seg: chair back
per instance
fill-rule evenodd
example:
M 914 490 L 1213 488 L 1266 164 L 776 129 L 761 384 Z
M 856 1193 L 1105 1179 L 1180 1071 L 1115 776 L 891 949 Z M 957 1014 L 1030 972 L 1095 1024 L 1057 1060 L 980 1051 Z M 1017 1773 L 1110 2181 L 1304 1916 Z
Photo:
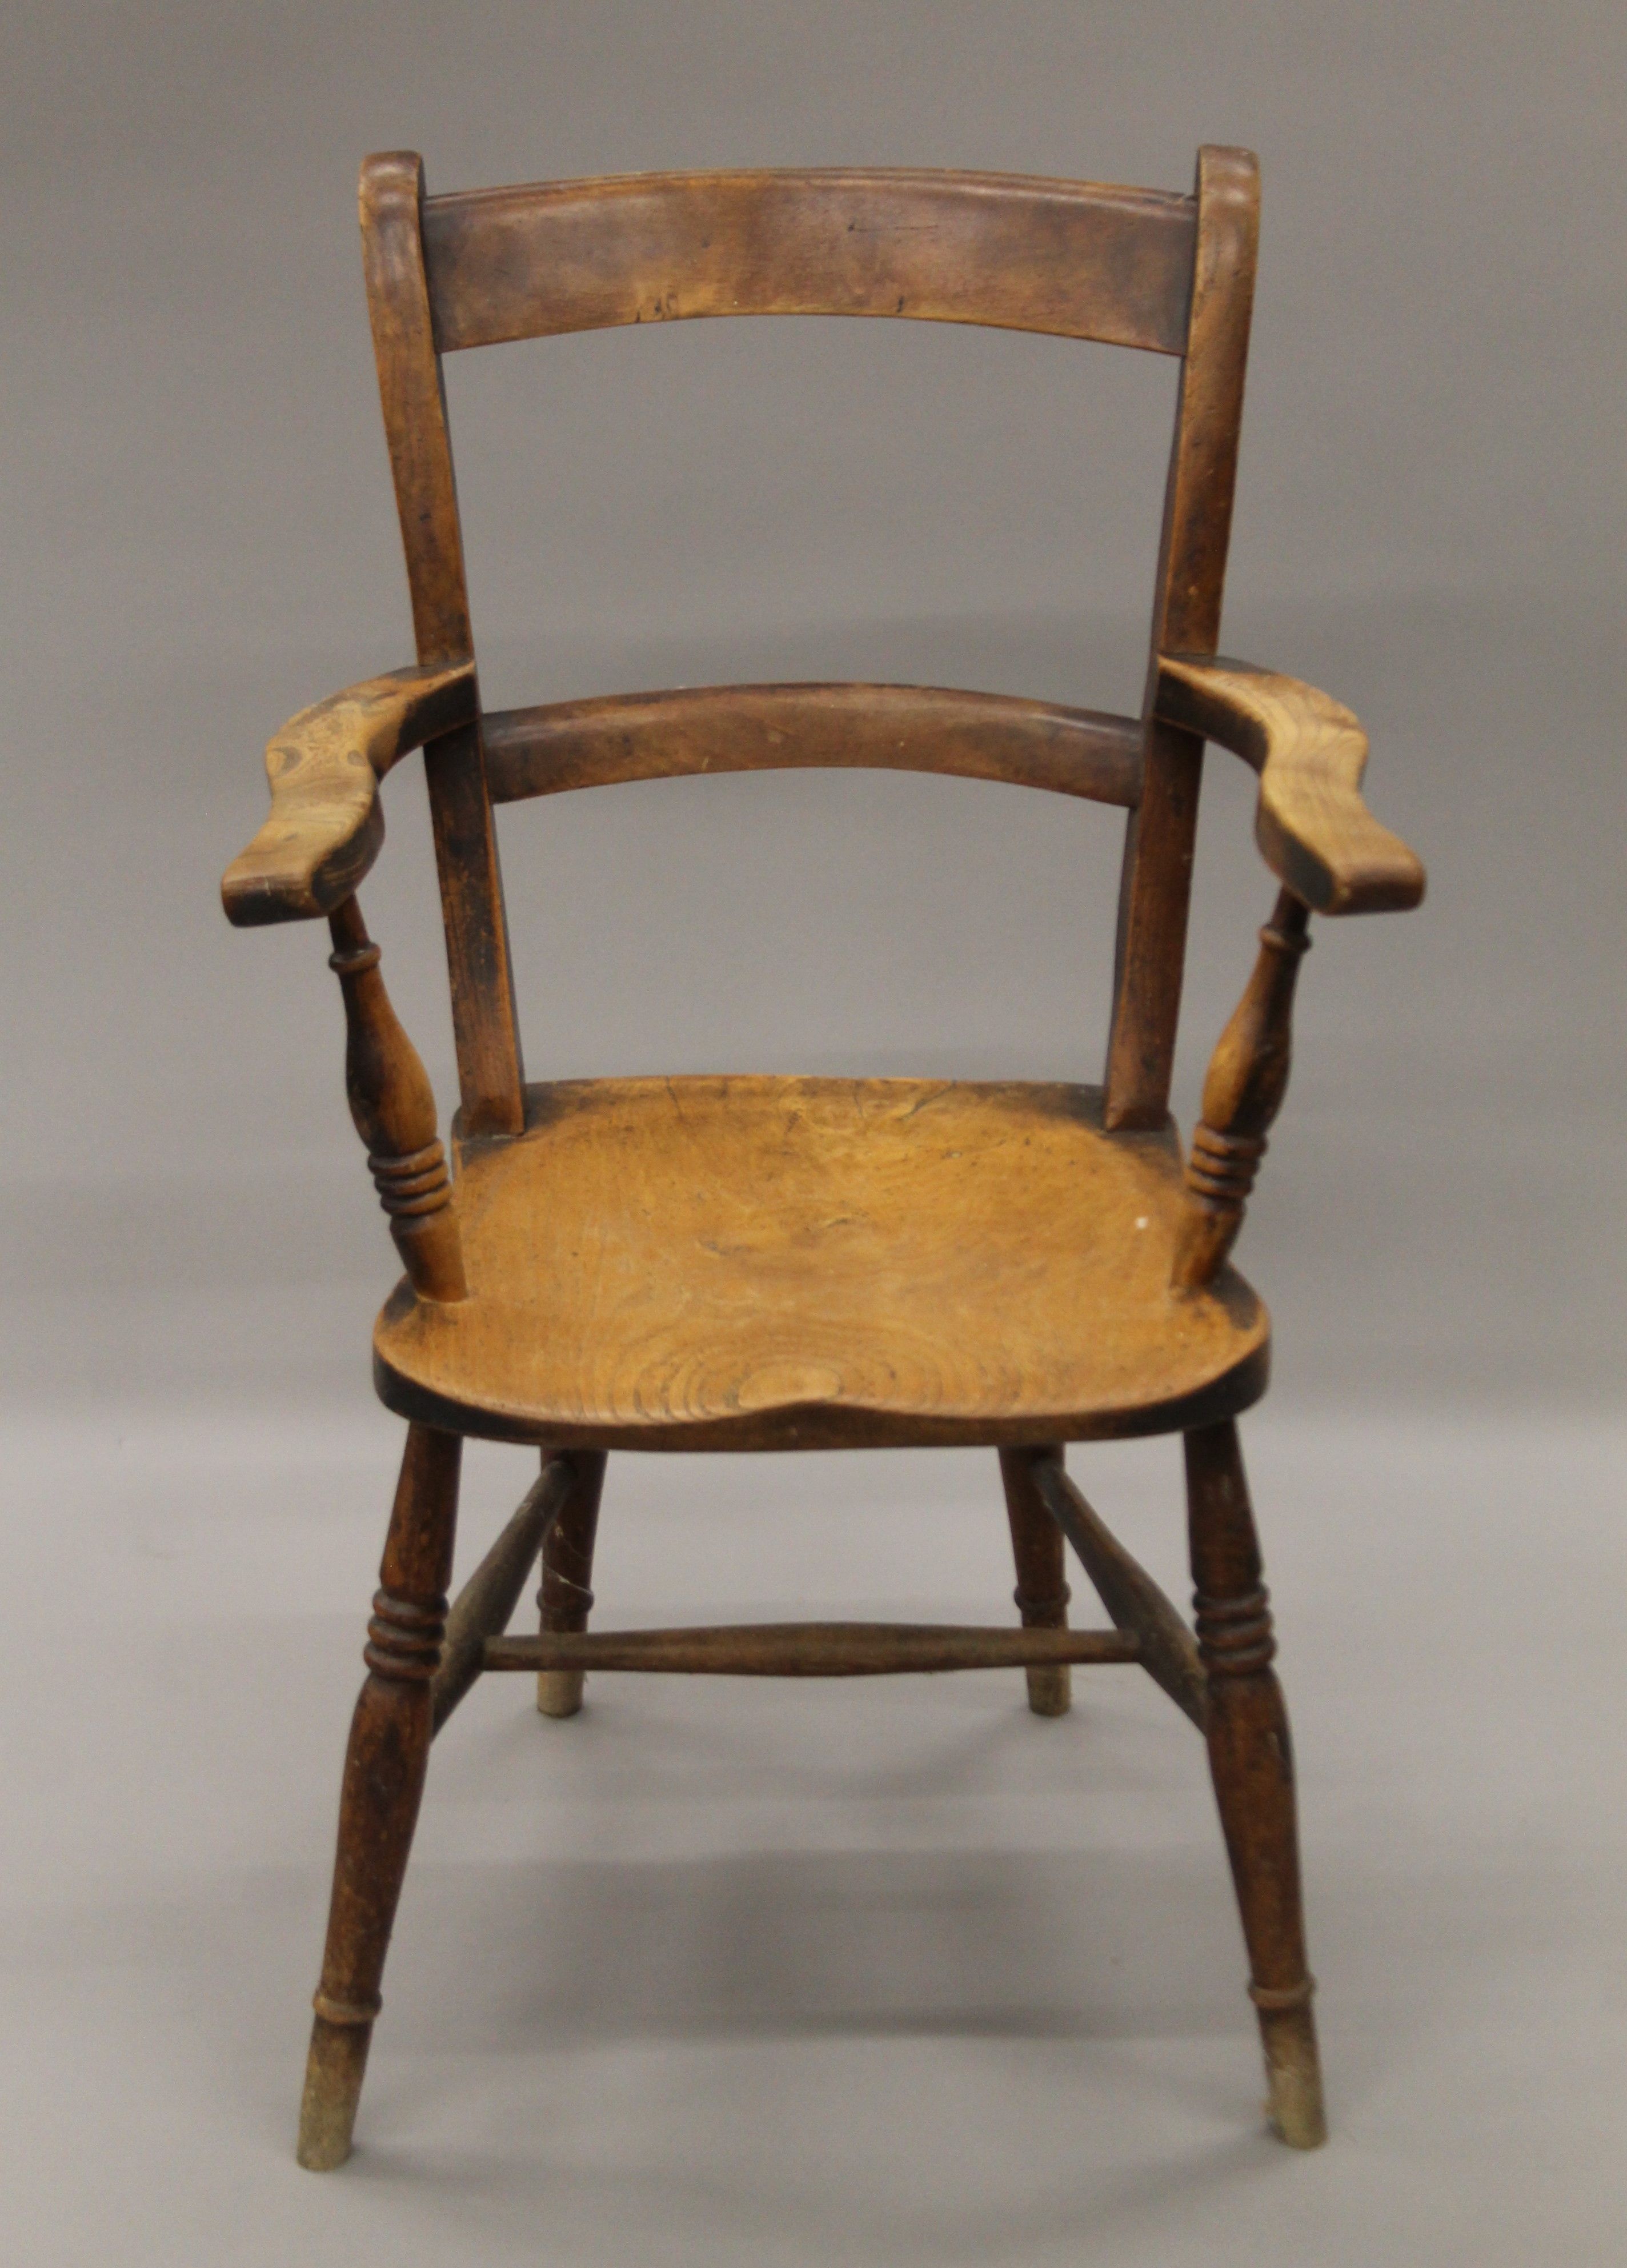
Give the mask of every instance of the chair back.
M 443 354 L 505 341 L 652 321 L 744 314 L 835 314 L 962 322 L 1088 339 L 1180 357 L 1182 367 L 1154 605 L 1150 685 L 1160 653 L 1216 652 L 1258 235 L 1257 166 L 1247 151 L 1204 149 L 1192 195 L 988 173 L 894 170 L 765 171 L 640 175 L 429 196 L 416 154 L 376 155 L 363 165 L 360 194 L 365 277 L 421 663 L 472 660 L 474 646 L 441 369 Z M 802 762 L 877 763 L 1015 780 L 1123 806 L 1128 813 L 1107 1080 L 1108 1124 L 1153 1127 L 1165 1118 L 1177 1024 L 1203 741 L 1151 718 L 1118 718 L 989 696 L 889 687 L 767 687 L 563 705 L 458 728 L 425 748 L 447 940 L 465 1134 L 516 1131 L 523 1123 L 522 1071 L 492 802 L 611 779 Z

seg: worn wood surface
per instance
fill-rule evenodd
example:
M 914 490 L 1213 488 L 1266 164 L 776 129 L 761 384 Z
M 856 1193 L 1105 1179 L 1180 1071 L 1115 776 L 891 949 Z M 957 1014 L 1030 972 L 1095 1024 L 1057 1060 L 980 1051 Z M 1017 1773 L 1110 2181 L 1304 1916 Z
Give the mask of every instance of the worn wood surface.
M 1185 1449 L 1196 1635 L 1208 1686 L 1207 1741 L 1211 1768 L 1240 1912 L 1267 2066 L 1270 2117 L 1283 2139 L 1298 2148 L 1314 2148 L 1327 2135 L 1302 1913 L 1292 1743 L 1283 1697 L 1271 1665 L 1277 1647 L 1235 1425 L 1226 1422 L 1187 1433 Z
M 350 895 L 373 863 L 385 835 L 377 784 L 404 754 L 476 715 L 478 700 L 472 662 L 443 667 L 402 669 L 353 686 L 291 718 L 268 745 L 265 762 L 273 805 L 268 821 L 225 874 L 221 892 L 227 916 L 237 926 L 253 926 L 326 915 Z
M 432 1728 L 437 1734 L 482 1673 L 484 1641 L 504 1631 L 536 1560 L 571 1492 L 573 1476 L 566 1459 L 544 1457 L 541 1473 L 450 1608 L 439 1666 L 431 1684 Z
M 328 2170 L 348 2156 L 387 1948 L 422 1794 L 432 1733 L 431 1683 L 438 1664 L 453 1560 L 461 1440 L 415 1425 L 409 1428 L 364 1657 L 369 1672 L 356 1706 L 344 1770 L 328 1927 L 302 2106 L 298 2155 L 313 2170 Z
M 1167 1108 L 1179 1016 L 1202 760 L 1202 738 L 1160 719 L 1155 706 L 1159 655 L 1171 650 L 1211 653 L 1217 644 L 1233 504 L 1258 243 L 1258 161 L 1247 151 L 1208 146 L 1199 152 L 1196 187 L 1197 232 L 1183 364 L 1166 499 L 1144 717 L 1146 734 L 1142 796 L 1126 834 L 1107 1080 L 1107 1118 L 1114 1129 L 1155 1125 Z
M 571 1489 L 544 1548 L 542 1578 L 537 1598 L 541 1635 L 585 1631 L 593 1603 L 592 1569 L 607 1460 L 603 1451 L 551 1452 L 555 1462 L 568 1473 Z M 561 1720 L 578 1713 L 583 1703 L 585 1677 L 579 1668 L 539 1668 L 536 1697 L 539 1713 Z
M 1071 1544 L 1116 1628 L 1134 1633 L 1140 1642 L 1142 1667 L 1201 1730 L 1206 1720 L 1206 1686 L 1195 1638 L 1160 1587 L 1108 1528 L 1064 1469 L 1061 1448 L 1005 1453 L 1009 1458 L 1027 1460 L 1031 1488 L 1059 1532 Z
M 1366 735 L 1351 711 L 1316 688 L 1246 662 L 1171 652 L 1159 659 L 1156 702 L 1159 720 L 1218 743 L 1243 757 L 1261 777 L 1255 836 L 1269 867 L 1313 911 L 1329 915 L 1410 909 L 1421 902 L 1426 880 L 1422 865 L 1407 845 L 1374 819 L 1358 793 L 1369 751 Z
M 809 766 L 860 767 L 938 772 L 1040 788 L 1127 807 L 1137 800 L 1140 775 L 1141 727 L 1131 719 L 998 695 L 896 685 L 807 683 L 710 688 L 597 698 L 490 714 L 482 720 L 489 786 L 497 802 L 634 779 Z
M 1171 1281 L 1178 1291 L 1188 1292 L 1211 1282 L 1231 1252 L 1267 1143 L 1267 1136 L 1285 1098 L 1291 1065 L 1292 1005 L 1299 964 L 1309 947 L 1307 909 L 1286 888 L 1280 893 L 1271 919 L 1260 933 L 1260 949 L 1249 983 L 1214 1052 L 1206 1075 L 1202 1108 L 1187 1165 L 1188 1206 L 1174 1254 Z
M 505 340 L 635 323 L 747 314 L 816 314 L 913 318 L 974 323 L 1104 341 L 1174 354 L 1182 351 L 1192 267 L 1193 203 L 1182 195 L 1070 181 L 953 172 L 839 169 L 648 174 L 528 185 L 431 198 L 424 210 L 424 240 L 438 341 L 443 352 Z
M 1060 1455 L 1060 1450 L 1026 1451 L 1007 1449 L 1000 1451 L 999 1462 L 1017 1575 L 1014 1600 L 1025 1628 L 1065 1629 L 1071 1591 L 1066 1580 L 1063 1536 L 1034 1485 L 1033 1462 L 1035 1456 Z M 1071 1680 L 1067 1665 L 1029 1665 L 1027 1675 L 1029 1707 L 1042 1717 L 1066 1714 L 1071 1704 Z
M 1041 1441 L 1168 1430 L 1247 1406 L 1263 1388 L 1269 1329 L 1263 1308 L 1234 1275 L 1188 1300 L 1169 1292 L 1170 1260 L 1185 1200 L 1174 1134 L 1106 1138 L 1095 1089 L 912 1080 L 685 1078 L 585 1082 L 531 1089 L 524 1140 L 460 1145 L 457 1195 L 471 1299 L 455 1310 L 415 1301 L 405 1286 L 385 1307 L 375 1333 L 376 1373 L 383 1397 L 397 1411 L 486 1436 L 593 1447 L 740 1447 Z
M 354 895 L 334 910 L 329 924 L 335 948 L 329 962 L 341 982 L 347 1020 L 346 1084 L 352 1119 L 367 1149 L 369 1167 L 416 1298 L 429 1301 L 458 1302 L 467 1297 L 460 1232 L 445 1152 L 438 1137 L 435 1098 L 423 1065 L 397 1018 L 379 974 L 380 950 L 369 936 Z
M 423 162 L 414 152 L 387 152 L 368 158 L 361 169 L 358 195 L 364 279 L 385 428 L 395 490 L 420 660 L 428 666 L 471 661 L 474 650 L 451 442 L 424 269 L 421 216 L 424 188 Z
M 545 1633 L 535 1638 L 500 1638 L 486 1643 L 487 1670 L 614 1670 L 651 1673 L 802 1677 L 838 1677 L 1074 1663 L 1119 1663 L 1137 1660 L 1139 1643 L 1132 1632 L 849 1623 L 805 1623 L 585 1633 Z

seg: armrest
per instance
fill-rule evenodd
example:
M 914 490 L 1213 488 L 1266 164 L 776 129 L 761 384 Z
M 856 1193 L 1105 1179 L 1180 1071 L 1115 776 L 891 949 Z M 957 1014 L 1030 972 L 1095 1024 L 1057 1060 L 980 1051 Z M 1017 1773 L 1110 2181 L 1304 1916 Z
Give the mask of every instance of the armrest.
M 401 755 L 446 732 L 474 720 L 478 713 L 475 665 L 470 661 L 453 666 L 403 669 L 359 683 L 297 715 L 269 742 L 265 762 L 273 804 L 269 819 L 223 877 L 222 895 L 228 918 L 244 927 L 330 914 L 351 895 L 377 857 L 385 832 L 377 783 Z
M 1406 844 L 1373 819 L 1358 792 L 1367 755 L 1367 738 L 1352 713 L 1323 692 L 1236 659 L 1160 656 L 1153 712 L 1160 720 L 1211 739 L 1241 756 L 1261 776 L 1255 838 L 1269 867 L 1307 907 L 1324 915 L 1409 909 L 1420 902 L 1425 884 L 1425 868 Z

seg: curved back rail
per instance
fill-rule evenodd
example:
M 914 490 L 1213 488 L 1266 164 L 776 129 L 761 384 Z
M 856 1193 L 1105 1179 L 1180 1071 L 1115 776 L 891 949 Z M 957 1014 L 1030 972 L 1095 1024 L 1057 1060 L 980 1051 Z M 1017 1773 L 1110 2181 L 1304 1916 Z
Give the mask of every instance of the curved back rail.
M 809 683 L 711 688 L 592 699 L 486 715 L 482 720 L 488 786 L 493 802 L 506 802 L 583 787 L 657 777 L 818 766 L 930 771 L 1036 787 L 1131 809 L 1139 793 L 1142 730 L 1132 719 L 1007 696 L 906 686 Z
M 1253 287 L 1258 174 L 1248 152 L 1204 148 L 1191 195 L 990 173 L 857 170 L 648 174 L 428 196 L 416 155 L 385 152 L 363 166 L 360 202 L 370 311 L 422 667 L 472 662 L 474 648 L 440 357 L 467 347 L 595 328 L 726 314 L 845 314 L 960 322 L 1101 341 L 1180 357 L 1182 374 L 1154 606 L 1152 657 L 1215 652 Z M 479 726 L 445 733 L 426 747 L 465 1128 L 498 1133 L 524 1124 L 523 1073 L 492 813 L 493 802 L 594 780 L 799 763 L 884 764 L 1043 784 L 1129 809 L 1107 1086 L 1110 1127 L 1158 1126 L 1165 1116 L 1179 1005 L 1202 738 L 1145 708 L 1132 749 L 1122 719 L 910 688 L 774 688 L 512 713 L 486 722 L 494 777 Z
M 499 342 L 643 322 L 744 314 L 862 315 L 962 322 L 1095 340 L 1176 355 L 1185 351 L 1196 217 L 1195 200 L 1177 195 L 989 173 L 843 169 L 652 174 L 539 184 L 428 198 L 423 206 L 423 251 L 437 345 L 442 353 Z

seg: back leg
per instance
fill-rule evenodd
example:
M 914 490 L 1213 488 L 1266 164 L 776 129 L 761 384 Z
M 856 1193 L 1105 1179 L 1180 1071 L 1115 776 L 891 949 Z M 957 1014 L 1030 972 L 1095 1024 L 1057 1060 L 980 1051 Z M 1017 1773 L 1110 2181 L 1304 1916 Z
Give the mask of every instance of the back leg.
M 1032 1472 L 1033 1453 L 1022 1450 L 1001 1450 L 1000 1463 L 1018 1580 L 1015 1598 L 1024 1628 L 1066 1628 L 1070 1587 L 1065 1580 L 1064 1536 L 1034 1487 Z M 1071 1708 L 1071 1670 L 1065 1664 L 1029 1666 L 1026 1671 L 1029 1705 L 1033 1712 L 1055 1718 Z
M 1208 1682 L 1207 1738 L 1211 1766 L 1250 1962 L 1250 1994 L 1257 2012 L 1267 2066 L 1270 2122 L 1284 2140 L 1299 2148 L 1316 2147 L 1327 2135 L 1302 1915 L 1292 1749 L 1285 1708 L 1271 1665 L 1276 1644 L 1235 1425 L 1226 1422 L 1187 1433 L 1185 1442 L 1196 1633 Z
M 571 1495 L 549 1529 L 542 1551 L 542 1580 L 538 1594 L 541 1633 L 577 1633 L 585 1631 L 593 1601 L 591 1579 L 599 1512 L 607 1461 L 604 1451 L 575 1451 L 566 1457 L 575 1477 Z M 537 1707 L 541 1713 L 558 1719 L 571 1717 L 582 1708 L 585 1672 L 579 1670 L 541 1670 L 537 1683 Z

